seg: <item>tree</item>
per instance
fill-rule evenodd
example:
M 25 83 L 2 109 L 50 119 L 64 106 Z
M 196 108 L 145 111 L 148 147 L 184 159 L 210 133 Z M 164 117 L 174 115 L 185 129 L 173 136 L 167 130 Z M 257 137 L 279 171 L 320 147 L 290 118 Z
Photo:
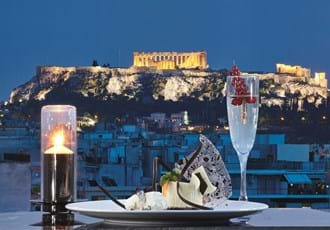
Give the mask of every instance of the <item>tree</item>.
M 99 66 L 98 62 L 96 62 L 98 61 L 94 59 L 92 63 L 92 66 Z

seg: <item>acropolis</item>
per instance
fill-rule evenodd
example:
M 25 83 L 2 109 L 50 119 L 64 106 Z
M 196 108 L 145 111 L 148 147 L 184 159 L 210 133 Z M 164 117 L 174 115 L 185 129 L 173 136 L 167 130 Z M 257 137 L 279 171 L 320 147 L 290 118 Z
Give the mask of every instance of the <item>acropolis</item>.
M 282 64 L 278 63 L 277 65 L 276 63 L 276 70 L 278 73 L 287 74 L 291 74 L 300 77 L 310 77 L 311 75 L 311 69 L 303 67 L 298 65 L 292 66 L 293 65 Z
M 297 77 L 301 79 L 304 79 L 304 81 L 311 85 L 318 86 L 325 88 L 327 88 L 328 83 L 327 82 L 326 73 L 324 72 L 316 72 L 314 73 L 314 77 L 312 77 L 310 68 L 306 68 L 298 65 L 293 65 L 295 66 L 290 65 L 277 63 L 276 66 L 276 72 L 280 74 L 289 74 L 289 75 Z
M 199 52 L 133 52 L 133 67 L 149 67 L 158 69 L 162 70 L 183 69 L 208 69 L 207 58 L 207 54 L 204 50 Z

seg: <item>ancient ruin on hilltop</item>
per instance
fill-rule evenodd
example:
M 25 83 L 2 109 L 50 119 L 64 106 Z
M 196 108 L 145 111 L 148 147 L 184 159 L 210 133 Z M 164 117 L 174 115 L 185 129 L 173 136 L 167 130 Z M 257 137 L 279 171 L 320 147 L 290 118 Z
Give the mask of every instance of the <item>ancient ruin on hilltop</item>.
M 204 69 L 208 68 L 207 59 L 207 54 L 204 50 L 199 52 L 133 52 L 133 67 L 151 67 L 162 70 L 167 69 Z

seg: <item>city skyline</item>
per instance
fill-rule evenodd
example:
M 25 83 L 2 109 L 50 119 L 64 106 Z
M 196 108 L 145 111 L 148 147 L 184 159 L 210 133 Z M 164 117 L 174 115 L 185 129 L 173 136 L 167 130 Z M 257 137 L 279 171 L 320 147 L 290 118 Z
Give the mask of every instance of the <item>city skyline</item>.
M 96 0 L 57 0 L 12 0 L 0 2 L 0 80 L 0 183 L 4 185 L 0 189 L 0 226 L 6 229 L 25 229 L 32 226 L 70 228 L 84 223 L 83 227 L 149 226 L 243 226 L 262 227 L 330 227 L 330 160 L 330 26 L 330 0 L 216 0 Z M 142 214 L 138 219 L 124 213 L 131 212 Z M 150 211 L 161 215 L 148 216 Z M 173 213 L 186 215 L 174 218 Z
M 314 72 L 325 71 L 328 75 L 330 71 L 329 57 L 330 47 L 328 41 L 330 37 L 330 28 L 326 25 L 330 18 L 327 12 L 330 7 L 330 2 L 324 1 L 311 2 L 307 1 L 276 1 L 271 2 L 257 1 L 183 1 L 177 2 L 171 1 L 143 2 L 125 1 L 100 1 L 96 2 L 86 1 L 73 2 L 59 1 L 55 3 L 39 1 L 30 2 L 26 1 L 13 1 L 0 3 L 0 24 L 3 36 L 0 48 L 2 55 L 0 65 L 0 76 L 3 82 L 0 94 L 0 101 L 8 98 L 11 90 L 29 80 L 34 75 L 36 65 L 51 65 L 70 66 L 91 65 L 93 58 L 101 64 L 110 64 L 110 66 L 130 66 L 132 62 L 132 55 L 134 51 L 183 51 L 206 50 L 208 54 L 208 61 L 212 69 L 229 68 L 234 59 L 242 70 L 275 71 L 274 63 L 284 63 L 309 67 Z

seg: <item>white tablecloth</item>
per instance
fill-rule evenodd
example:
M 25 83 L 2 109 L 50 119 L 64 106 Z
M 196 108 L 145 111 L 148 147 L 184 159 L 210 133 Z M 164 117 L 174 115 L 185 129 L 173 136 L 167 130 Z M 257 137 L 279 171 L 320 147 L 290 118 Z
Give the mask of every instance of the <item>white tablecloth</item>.
M 308 208 L 271 208 L 259 213 L 250 216 L 246 218 L 248 227 L 255 227 L 329 227 L 330 230 L 330 212 L 328 211 L 317 210 Z M 12 212 L 10 213 L 0 213 L 0 229 L 7 229 L 11 230 L 22 229 L 26 230 L 31 229 L 43 229 L 40 227 L 30 225 L 41 222 L 42 212 Z M 75 220 L 85 223 L 86 225 L 93 224 L 98 222 L 102 222 L 102 220 L 81 215 L 75 213 Z M 235 228 L 235 225 L 226 227 L 224 229 L 230 228 Z M 240 219 L 233 219 L 233 222 L 238 222 Z M 196 229 L 206 229 L 200 227 L 196 227 Z M 72 228 L 77 228 L 82 226 L 75 226 Z M 211 226 L 210 229 L 214 229 Z M 241 229 L 242 226 L 238 227 Z

